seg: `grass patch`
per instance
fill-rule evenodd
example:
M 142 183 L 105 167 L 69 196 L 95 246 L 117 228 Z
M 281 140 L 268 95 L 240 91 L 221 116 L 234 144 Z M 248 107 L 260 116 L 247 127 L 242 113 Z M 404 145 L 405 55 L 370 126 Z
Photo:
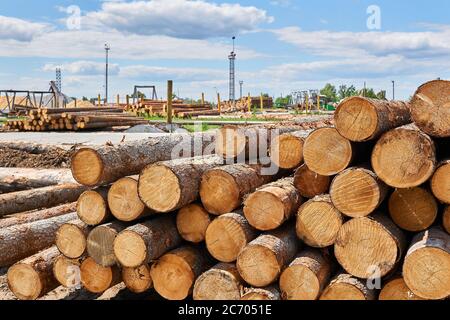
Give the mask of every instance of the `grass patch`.
M 209 125 L 205 123 L 203 123 L 201 127 L 201 132 L 205 132 L 211 130 L 217 129 L 221 127 L 222 126 L 216 125 Z M 193 132 L 198 128 L 198 125 L 183 125 L 183 128 L 187 130 L 192 133 Z

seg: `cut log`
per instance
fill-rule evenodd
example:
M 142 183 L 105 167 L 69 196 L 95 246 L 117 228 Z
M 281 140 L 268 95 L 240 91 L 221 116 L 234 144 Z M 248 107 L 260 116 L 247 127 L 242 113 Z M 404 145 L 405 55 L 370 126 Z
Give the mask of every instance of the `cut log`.
M 299 243 L 295 233 L 295 229 L 288 226 L 286 226 L 276 230 L 260 236 L 251 242 L 242 250 L 237 259 L 237 267 L 242 278 L 249 284 L 255 287 L 264 287 L 268 286 L 277 280 L 283 270 L 293 259 L 298 251 Z
M 376 300 L 376 295 L 375 290 L 368 288 L 365 281 L 354 277 L 352 275 L 341 273 L 333 279 L 330 283 L 326 288 L 319 300 L 347 300 L 351 301 L 360 300 Z
M 275 137 L 271 145 L 270 150 L 270 155 L 271 159 L 279 168 L 284 169 L 296 169 L 302 164 L 303 160 L 303 148 L 304 142 L 309 133 L 308 131 L 297 131 L 291 133 L 283 134 L 279 136 Z
M 298 209 L 302 202 L 302 199 L 293 183 L 295 179 L 291 178 L 286 178 L 263 186 L 248 196 L 244 203 L 244 213 L 251 226 L 259 230 L 266 231 L 273 230 L 281 226 L 286 221 L 292 217 Z
M 378 141 L 372 153 L 372 166 L 378 177 L 390 186 L 397 188 L 410 188 L 419 186 L 427 181 L 433 175 L 436 165 L 436 154 L 434 142 L 425 134 L 419 131 L 413 126 L 406 126 L 389 131 L 384 134 Z
M 210 262 L 205 253 L 201 250 L 192 246 L 186 246 L 174 250 L 166 254 L 153 264 L 151 270 L 151 276 L 153 280 L 155 290 L 163 297 L 168 300 L 185 300 L 192 292 L 195 280 L 210 267 Z
M 331 181 L 331 178 L 328 176 L 323 176 L 316 173 L 309 169 L 305 163 L 301 167 L 296 170 L 294 178 L 294 185 L 302 196 L 310 199 L 316 196 L 328 193 Z
M 179 210 L 176 221 L 177 227 L 179 233 L 183 239 L 189 242 L 195 243 L 199 243 L 204 241 L 206 236 L 206 231 L 212 220 L 208 212 L 199 204 L 191 204 L 186 206 Z
M 450 137 L 450 81 L 442 80 L 435 80 L 424 84 L 418 88 L 411 102 L 411 114 L 415 123 L 421 130 L 430 135 L 436 137 Z
M 424 189 L 419 187 L 406 189 L 396 189 L 392 194 L 389 200 L 389 212 L 392 219 L 399 227 L 405 230 L 413 232 L 417 232 L 426 230 L 433 224 L 437 217 L 438 211 L 438 205 L 435 199 L 431 193 Z
M 409 103 L 401 101 L 391 101 L 371 99 L 362 97 L 350 97 L 341 102 L 337 108 L 334 116 L 336 127 L 340 134 L 351 141 L 359 142 L 372 140 L 376 139 L 386 132 L 397 127 L 405 125 L 412 122 L 409 109 Z
M 107 201 L 108 188 L 102 188 L 104 187 L 94 190 L 90 190 L 85 192 L 79 197 L 77 205 L 77 212 L 80 219 L 81 220 L 88 225 L 95 226 L 108 222 L 112 217 L 108 206 Z
M 64 224 L 59 228 L 56 234 L 56 240 L 55 242 L 60 252 L 68 258 L 72 259 L 76 259 L 81 257 L 86 253 L 87 243 L 87 237 L 91 230 L 91 228 L 82 221 L 77 219 Z
M 8 270 L 7 277 L 8 285 L 10 289 L 19 300 L 35 300 L 49 292 L 57 287 L 58 283 L 54 277 L 52 271 L 52 267 L 55 260 L 60 254 L 57 248 L 54 246 L 46 250 L 42 251 L 19 262 L 14 265 Z
M 399 276 L 387 282 L 383 287 L 379 295 L 379 300 L 384 300 L 382 301 L 389 300 L 399 301 L 414 300 L 424 300 L 416 295 L 409 289 L 401 276 Z
M 118 235 L 114 242 L 114 253 L 121 265 L 131 268 L 134 268 L 157 259 L 167 252 L 181 245 L 182 239 L 178 233 L 176 225 L 175 217 L 170 215 L 156 218 L 127 228 Z
M 389 273 L 396 265 L 400 260 L 405 248 L 405 238 L 403 232 L 386 216 L 378 213 L 373 216 L 353 219 L 345 223 L 340 230 L 334 248 L 336 257 L 341 266 L 349 273 L 358 278 L 367 279 L 376 274 L 382 277 Z
M 446 160 L 440 164 L 438 168 L 434 174 L 431 181 L 431 187 L 434 195 L 442 202 L 446 204 L 450 204 L 450 160 Z
M 235 164 L 221 167 L 206 171 L 203 176 L 200 187 L 200 194 L 202 202 L 208 212 L 219 215 L 231 212 L 241 206 L 245 195 L 255 191 L 259 187 L 274 180 L 274 176 L 261 174 L 262 165 L 257 165 Z
M 450 296 L 450 235 L 436 227 L 419 234 L 414 238 L 405 258 L 403 266 L 403 274 L 405 282 L 414 294 L 424 299 L 437 300 L 443 299 Z
M 58 205 L 76 201 L 81 194 L 81 193 L 85 191 L 85 187 L 75 184 L 64 184 L 60 185 L 47 187 L 30 190 L 22 191 L 0 195 L 0 217 L 10 214 L 24 212 L 37 209 L 50 208 Z
M 257 301 L 266 301 L 281 300 L 281 295 L 277 286 L 273 285 L 265 288 L 246 288 L 242 297 L 241 300 L 250 301 L 252 300 Z
M 443 226 L 445 231 L 449 234 L 450 234 L 450 206 L 449 206 L 444 210 L 443 217 Z
M 384 200 L 388 191 L 388 187 L 373 172 L 368 169 L 360 167 L 354 167 L 346 170 L 337 175 L 331 183 L 330 192 L 331 199 L 335 207 L 346 216 L 354 218 L 367 216 L 374 212 L 381 204 Z
M 303 149 L 304 151 L 304 160 L 309 169 L 319 174 L 326 176 L 332 176 L 339 173 L 349 167 L 357 153 L 355 149 L 357 145 L 340 135 L 335 128 L 321 128 L 312 132 L 305 141 Z
M 223 165 L 223 159 L 215 156 L 206 156 L 187 159 L 181 159 L 163 162 L 147 166 L 141 173 L 139 179 L 138 191 L 141 199 L 148 207 L 157 212 L 166 213 L 179 209 L 195 201 L 199 196 L 199 191 L 202 174 L 206 171 L 219 166 Z
M 76 219 L 76 213 L 70 213 L 65 215 L 24 224 L 11 226 L 7 228 L 0 229 L 0 267 L 9 266 L 20 260 L 30 256 L 42 250 L 51 246 L 55 243 L 55 239 L 56 233 L 60 226 L 72 220 Z
M 332 203 L 329 195 L 322 195 L 314 198 L 305 203 L 299 208 L 297 216 L 296 228 L 297 236 L 307 244 L 312 247 L 319 248 L 324 248 L 335 244 L 339 232 L 344 222 L 344 217 L 335 207 Z
M 11 226 L 23 224 L 56 217 L 71 213 L 76 211 L 76 203 L 74 202 L 72 203 L 66 204 L 48 209 L 43 209 L 43 210 L 27 212 L 4 217 L 3 219 L 0 219 L 0 228 L 6 228 Z
M 65 255 L 60 255 L 57 259 L 56 257 L 53 267 L 53 272 L 54 276 L 59 283 L 64 287 L 69 288 L 77 288 L 81 286 L 81 274 L 80 267 L 85 257 L 75 259 L 71 259 L 64 256 Z
M 329 281 L 331 270 L 331 265 L 329 259 L 318 250 L 312 250 L 308 249 L 297 255 L 297 256 L 283 272 L 280 277 L 280 289 L 284 300 L 317 300 L 328 283 Z
M 130 268 L 124 267 L 122 270 L 122 277 L 124 282 L 126 286 L 131 292 L 138 293 L 143 293 L 147 291 L 153 287 L 153 282 L 150 273 L 151 267 L 147 263 L 136 268 Z
M 258 234 L 256 230 L 252 228 L 244 216 L 242 211 L 239 211 L 223 215 L 215 219 L 209 226 L 207 230 L 205 239 L 208 251 L 214 258 L 222 262 L 234 262 L 243 248 L 250 242 L 256 238 Z
M 197 152 L 203 151 L 211 142 L 214 136 L 206 134 L 194 136 L 192 135 L 177 135 L 165 136 L 138 141 L 120 144 L 116 146 L 103 146 L 97 149 L 83 148 L 79 150 L 72 156 L 71 167 L 74 178 L 80 183 L 91 187 L 109 184 L 114 182 L 123 177 L 138 174 L 146 165 L 160 161 L 171 160 L 174 154 L 180 155 L 173 150 L 185 151 L 183 157 L 190 157 L 194 155 L 195 146 L 203 146 Z
M 204 300 L 209 301 L 216 300 L 231 301 L 240 299 L 243 291 L 243 281 L 240 276 L 235 264 L 223 263 L 219 263 L 198 277 L 193 288 L 193 300 Z
M 121 273 L 118 267 L 115 265 L 109 267 L 105 267 L 97 264 L 93 258 L 89 257 L 84 260 L 80 267 L 81 277 L 81 281 L 85 289 L 93 293 L 102 293 L 121 282 Z
M 115 265 L 117 261 L 116 257 L 114 253 L 114 241 L 118 234 L 122 231 L 126 229 L 128 225 L 118 221 L 114 221 L 97 227 L 92 230 L 89 234 L 87 240 L 87 251 L 90 257 L 98 264 L 105 267 L 109 267 Z

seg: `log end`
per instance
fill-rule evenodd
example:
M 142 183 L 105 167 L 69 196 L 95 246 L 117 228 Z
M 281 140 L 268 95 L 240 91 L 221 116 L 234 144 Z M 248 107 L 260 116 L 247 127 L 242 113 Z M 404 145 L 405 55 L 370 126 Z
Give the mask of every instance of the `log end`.
M 99 193 L 90 190 L 83 193 L 79 198 L 77 204 L 77 212 L 78 216 L 82 221 L 88 225 L 93 226 L 97 225 L 103 222 L 108 214 L 108 210 L 107 205 L 103 197 Z
M 76 225 L 70 224 L 63 224 L 58 230 L 56 234 L 56 245 L 61 253 L 67 257 L 73 259 L 78 258 L 83 255 L 85 251 L 87 246 L 87 242 L 86 237 L 83 231 L 79 229 Z
M 245 152 L 246 146 L 246 138 L 244 132 L 237 127 L 229 126 L 225 126 L 218 130 L 216 137 L 216 154 L 220 156 L 225 159 L 232 159 Z
M 442 202 L 446 204 L 450 204 L 450 160 L 437 169 L 431 180 L 431 187 L 434 195 Z
M 126 177 L 119 180 L 112 185 L 108 193 L 108 202 L 109 208 L 111 212 L 118 220 L 128 222 L 133 221 L 139 218 L 145 210 L 145 205 L 140 199 L 138 195 L 138 183 L 134 178 Z
M 83 185 L 92 187 L 97 185 L 100 181 L 103 171 L 104 167 L 102 159 L 96 151 L 88 148 L 84 148 L 79 150 L 72 156 L 71 163 L 71 168 L 74 179 L 79 183 Z
M 42 291 L 45 286 L 42 282 L 38 272 L 37 273 L 31 265 L 18 263 L 11 267 L 8 271 L 7 276 L 8 285 L 10 289 L 18 299 L 23 300 L 35 300 L 40 297 Z
M 321 289 L 321 285 L 317 276 L 311 269 L 305 266 L 301 265 L 292 265 L 283 271 L 280 277 L 280 289 L 284 300 L 316 300 L 320 293 Z
M 335 283 L 328 286 L 324 291 L 319 300 L 326 300 L 337 301 L 341 300 L 350 301 L 360 301 L 367 300 L 365 295 L 363 291 L 362 291 L 357 287 L 353 285 L 345 283 Z
M 203 175 L 200 187 L 200 194 L 201 200 L 207 211 L 213 214 L 219 215 L 228 213 L 240 206 L 241 202 L 239 187 L 233 177 L 228 173 L 221 170 L 209 170 Z
M 122 265 L 129 268 L 135 268 L 140 266 L 146 261 L 147 255 L 147 247 L 145 242 L 143 238 L 138 234 L 132 231 L 125 230 L 117 235 L 114 241 L 113 247 L 115 256 L 120 263 Z
M 67 288 L 74 288 L 80 285 L 80 281 L 81 277 L 80 272 L 80 264 L 81 266 L 80 260 L 76 259 L 69 259 L 64 256 L 59 256 L 55 261 L 53 267 L 53 273 L 57 281 L 63 286 Z
M 414 300 L 424 300 L 416 295 L 409 289 L 404 281 L 404 279 L 400 277 L 401 278 L 396 278 L 392 280 L 385 284 L 381 291 L 379 295 L 379 299 L 384 301 L 389 300 L 397 301 Z
M 106 226 L 99 226 L 92 230 L 89 234 L 87 240 L 87 251 L 89 256 L 93 258 L 95 262 L 102 266 L 108 267 L 114 265 L 117 261 L 113 249 L 113 242 L 117 235 L 116 231 Z
M 294 185 L 299 192 L 302 197 L 309 198 L 313 198 L 316 196 L 324 194 L 328 192 L 331 181 L 331 177 L 320 175 L 312 171 L 305 164 L 298 168 L 294 177 Z
M 204 300 L 208 301 L 217 300 L 228 301 L 239 300 L 241 297 L 241 284 L 232 273 L 222 270 L 214 268 L 204 273 L 196 280 L 193 291 L 193 300 Z
M 122 270 L 122 277 L 124 282 L 126 286 L 130 291 L 138 294 L 143 293 L 152 288 L 153 282 L 150 273 L 150 267 L 146 264 L 140 266 L 136 268 L 130 268 L 124 267 Z
M 252 193 L 246 200 L 244 204 L 244 214 L 251 226 L 262 231 L 267 231 L 277 229 L 286 219 L 285 206 L 281 199 L 270 192 L 268 188 Z
M 443 220 L 443 226 L 445 231 L 449 234 L 450 234 L 450 206 L 447 206 L 445 210 L 444 209 Z
M 191 204 L 179 210 L 176 220 L 177 228 L 182 238 L 190 242 L 195 243 L 199 243 L 205 240 L 206 235 L 206 231 L 211 221 L 210 217 L 208 213 L 201 205 L 195 204 Z
M 279 168 L 284 169 L 294 169 L 298 167 L 302 164 L 303 160 L 303 151 L 304 139 L 288 134 L 284 134 L 286 135 L 281 135 L 275 138 L 271 146 L 270 151 L 270 158 Z
M 113 271 L 111 267 L 104 267 L 96 263 L 93 259 L 90 257 L 83 261 L 80 268 L 81 276 L 81 281 L 83 285 L 89 292 L 96 293 L 102 293 L 108 289 L 109 289 L 113 281 Z

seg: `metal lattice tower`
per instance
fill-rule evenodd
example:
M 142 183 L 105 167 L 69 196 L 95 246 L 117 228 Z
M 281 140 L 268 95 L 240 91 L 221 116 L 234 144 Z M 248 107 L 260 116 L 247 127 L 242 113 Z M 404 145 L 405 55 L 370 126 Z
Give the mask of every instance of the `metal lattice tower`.
M 62 81 L 61 68 L 57 68 L 56 71 L 56 87 L 58 88 L 59 92 L 61 92 L 62 86 Z
M 228 57 L 230 62 L 230 66 L 229 83 L 229 100 L 233 102 L 235 101 L 235 63 L 236 57 L 234 41 L 235 41 L 235 37 L 233 37 L 233 50 Z

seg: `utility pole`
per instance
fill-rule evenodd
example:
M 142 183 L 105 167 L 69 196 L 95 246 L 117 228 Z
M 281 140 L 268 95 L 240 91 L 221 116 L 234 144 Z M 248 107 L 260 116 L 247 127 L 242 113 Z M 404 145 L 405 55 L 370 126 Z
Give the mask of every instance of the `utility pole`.
M 109 103 L 108 102 L 108 81 L 109 63 L 109 56 L 110 46 L 107 44 L 105 44 L 106 62 L 105 82 L 105 104 Z
M 244 81 L 240 80 L 242 81 L 239 81 L 240 89 L 240 100 L 242 100 L 243 96 L 243 87 Z
M 393 100 L 395 100 L 395 82 L 393 79 L 392 83 L 393 87 Z

